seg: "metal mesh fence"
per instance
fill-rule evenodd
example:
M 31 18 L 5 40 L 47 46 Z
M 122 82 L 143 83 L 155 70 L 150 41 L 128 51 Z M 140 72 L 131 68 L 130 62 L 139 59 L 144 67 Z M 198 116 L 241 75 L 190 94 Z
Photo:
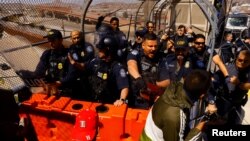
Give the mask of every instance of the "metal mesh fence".
M 21 69 L 34 70 L 38 62 L 40 56 L 44 49 L 48 48 L 50 44 L 39 44 L 39 42 L 47 41 L 42 37 L 46 35 L 48 30 L 52 29 L 56 29 L 61 31 L 64 37 L 68 37 L 73 30 L 81 30 L 82 24 L 82 20 L 85 25 L 84 31 L 86 32 L 85 37 L 86 41 L 93 43 L 95 29 L 95 25 L 99 16 L 106 16 L 104 22 L 109 23 L 110 18 L 114 16 L 118 17 L 120 20 L 120 28 L 125 34 L 130 36 L 130 39 L 133 38 L 134 32 L 133 25 L 136 12 L 141 2 L 134 0 L 129 0 L 125 2 L 121 1 L 113 0 L 101 1 L 103 0 L 93 0 L 86 14 L 86 17 L 83 21 L 83 10 L 85 1 L 79 0 L 15 0 L 10 1 L 4 0 L 0 2 L 0 27 L 1 31 L 0 46 L 0 51 L 1 55 L 13 70 L 19 70 Z M 64 44 L 67 48 L 71 43 L 70 39 L 64 39 Z M 138 17 L 138 24 L 142 24 L 143 19 Z M 3 78 L 2 74 L 0 74 Z

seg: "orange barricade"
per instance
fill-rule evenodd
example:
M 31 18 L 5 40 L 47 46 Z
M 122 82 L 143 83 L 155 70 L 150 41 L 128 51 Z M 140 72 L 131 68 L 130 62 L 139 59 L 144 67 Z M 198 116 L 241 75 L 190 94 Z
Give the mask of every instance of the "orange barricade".
M 98 111 L 99 121 L 99 128 L 97 137 L 97 141 L 137 141 L 142 131 L 145 124 L 146 118 L 148 114 L 148 110 L 136 109 L 128 108 L 126 104 L 119 107 L 117 107 L 111 104 L 107 104 L 103 105 L 99 103 L 94 103 L 85 101 L 73 100 L 67 97 L 61 97 L 49 96 L 45 94 L 33 94 L 30 100 L 23 102 L 20 111 L 20 116 L 29 118 L 29 124 L 34 128 L 29 131 L 33 132 L 33 136 L 37 138 L 36 140 L 41 141 L 66 141 L 71 140 L 72 131 L 75 121 L 75 116 L 79 113 L 84 109 L 90 109 Z
M 51 110 L 51 105 L 55 100 L 56 102 L 56 96 L 49 96 L 45 97 L 39 104 L 38 102 L 38 106 L 36 108 L 43 110 Z
M 70 102 L 71 98 L 67 97 L 60 97 L 60 98 L 56 100 L 52 105 L 51 103 L 51 108 L 54 112 L 55 111 L 61 112 Z
M 30 99 L 23 102 L 22 101 L 22 105 L 31 106 L 37 106 L 40 102 L 41 104 L 41 101 L 45 99 L 47 96 L 46 94 L 42 94 L 36 93 L 37 94 L 32 94 L 32 95 Z
M 147 110 L 140 109 L 136 109 L 128 108 L 126 116 L 125 127 L 125 133 L 127 136 L 128 139 L 129 137 L 131 141 L 138 141 L 139 139 L 140 134 L 141 134 L 145 124 L 147 116 L 149 111 Z
M 21 107 L 20 114 L 22 117 L 26 116 L 29 120 L 29 124 L 33 127 L 29 128 L 29 131 L 34 133 L 30 136 L 36 137 L 38 141 L 67 141 L 71 139 L 71 131 L 73 127 L 75 118 L 76 117 L 62 112 L 66 106 L 70 103 L 71 99 L 67 97 L 61 97 L 49 96 L 45 94 L 33 94 L 30 100 L 23 102 Z
M 81 110 L 91 108 L 89 107 L 93 104 L 90 102 L 85 101 L 71 100 L 70 102 L 62 112 L 65 113 L 72 115 L 77 115 Z
M 109 104 L 107 104 L 100 106 L 102 104 L 98 103 L 93 103 L 90 109 L 95 110 L 97 110 L 99 118 L 99 129 L 97 137 L 97 140 L 102 141 L 117 141 L 121 140 L 121 139 L 124 134 L 125 129 L 124 128 L 125 116 L 127 108 L 127 105 L 125 104 L 119 107 Z

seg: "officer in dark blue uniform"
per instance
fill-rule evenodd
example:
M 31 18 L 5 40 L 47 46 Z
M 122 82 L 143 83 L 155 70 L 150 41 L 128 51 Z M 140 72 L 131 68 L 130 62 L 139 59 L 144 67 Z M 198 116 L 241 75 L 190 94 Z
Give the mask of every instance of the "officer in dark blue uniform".
M 220 46 L 221 54 L 220 53 L 221 58 L 224 63 L 225 64 L 231 62 L 234 58 L 234 56 L 233 51 L 235 47 L 233 43 L 232 44 L 233 38 L 233 34 L 231 33 L 226 33 L 225 38 L 224 40 Z
M 87 63 L 88 62 L 93 59 L 95 54 L 93 46 L 89 43 L 85 42 L 83 42 L 83 36 L 82 32 L 78 31 L 72 31 L 71 34 L 72 45 L 69 47 L 69 51 L 68 58 L 70 62 L 75 68 L 76 69 L 79 76 L 77 78 L 74 83 L 73 90 L 73 98 L 79 99 L 83 99 L 87 100 L 91 97 L 89 95 L 90 93 L 89 86 L 86 74 L 85 66 Z
M 117 17 L 113 17 L 110 19 L 110 23 L 111 24 L 107 25 L 102 24 L 102 20 L 103 21 L 105 17 L 101 16 L 98 19 L 98 23 L 96 24 L 96 28 L 97 32 L 102 32 L 102 28 L 106 26 L 108 26 L 110 27 L 112 32 L 110 32 L 108 33 L 112 33 L 112 35 L 115 39 L 117 43 L 118 53 L 118 57 L 117 59 L 125 65 L 126 65 L 126 60 L 127 54 L 130 49 L 129 48 L 128 41 L 125 34 L 119 29 L 119 19 Z
M 68 54 L 68 49 L 63 46 L 62 42 L 63 40 L 61 32 L 57 30 L 53 29 L 48 32 L 48 35 L 43 38 L 47 38 L 50 43 L 51 47 L 51 49 L 45 50 L 42 55 L 38 64 L 34 72 L 31 72 L 26 70 L 22 70 L 18 73 L 24 78 L 45 78 L 46 82 L 50 85 L 54 85 L 52 86 L 58 88 L 62 90 L 62 94 L 69 95 L 72 93 L 72 82 L 75 78 L 75 70 L 73 66 L 70 63 L 67 56 Z
M 189 45 L 189 41 L 187 36 L 185 35 L 186 33 L 186 27 L 183 25 L 179 25 L 176 33 L 172 38 L 172 39 L 175 43 L 175 46 L 183 46 L 187 47 Z
M 226 77 L 228 76 L 228 72 L 225 66 L 225 65 L 218 54 L 213 50 L 209 47 L 205 45 L 205 36 L 201 34 L 196 34 L 195 37 L 194 41 L 194 45 L 193 48 L 191 48 L 189 53 L 190 55 L 192 65 L 194 69 L 201 69 L 206 70 L 209 62 L 210 53 L 211 54 L 213 55 L 212 60 L 219 68 L 223 73 L 224 75 L 224 77 Z
M 228 70 L 232 80 L 230 81 L 226 79 L 226 80 L 221 77 L 220 78 L 220 83 L 222 84 L 226 84 L 226 86 L 224 86 L 223 92 L 220 96 L 217 103 L 219 109 L 219 113 L 227 119 L 227 124 L 241 124 L 242 120 L 242 110 L 241 106 L 244 106 L 248 100 L 248 94 L 247 96 L 248 91 L 250 88 L 250 54 L 249 50 L 241 50 L 235 60 L 235 62 L 231 63 L 226 66 Z M 221 76 L 221 72 L 217 72 L 218 75 Z M 227 83 L 222 83 L 224 82 L 224 79 Z
M 132 49 L 141 49 L 142 44 L 144 35 L 146 34 L 147 30 L 145 27 L 140 27 L 136 30 L 135 34 L 136 38 L 134 44 L 132 45 Z
M 142 108 L 147 109 L 153 104 L 156 97 L 156 96 L 161 94 L 160 90 L 165 88 L 166 87 L 170 84 L 170 80 L 167 77 L 167 63 L 160 59 L 158 54 L 158 46 L 157 35 L 148 33 L 144 36 L 144 40 L 142 44 L 142 50 L 138 50 L 136 49 L 131 51 L 128 55 L 127 59 L 128 71 L 131 77 L 131 87 L 133 95 L 131 95 L 131 101 L 133 101 L 131 106 L 135 106 L 137 108 Z M 154 88 L 150 88 L 152 85 Z M 157 92 L 153 91 L 155 90 L 159 92 Z
M 189 50 L 189 47 L 177 46 L 178 47 L 174 47 L 174 54 L 170 54 L 165 57 L 164 59 L 166 59 L 168 66 L 168 72 L 169 78 L 172 83 L 173 80 L 173 82 L 177 81 L 184 82 L 184 79 L 187 74 L 190 73 L 193 68 L 188 54 Z
M 127 102 L 127 98 L 129 90 L 129 83 L 127 73 L 124 66 L 116 60 L 118 56 L 117 53 L 117 43 L 114 37 L 112 36 L 106 36 L 101 39 L 97 45 L 98 51 L 98 56 L 89 62 L 87 67 L 88 73 L 88 80 L 89 80 L 92 92 L 92 101 L 97 101 L 103 103 L 112 103 L 116 106 L 120 106 Z

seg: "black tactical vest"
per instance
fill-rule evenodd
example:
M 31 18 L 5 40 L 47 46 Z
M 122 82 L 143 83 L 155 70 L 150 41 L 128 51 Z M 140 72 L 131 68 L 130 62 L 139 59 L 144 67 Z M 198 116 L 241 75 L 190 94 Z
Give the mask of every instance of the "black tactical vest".
M 67 73 L 67 63 L 66 65 L 67 56 L 65 52 L 59 52 L 59 53 L 53 50 L 51 50 L 49 58 L 49 62 L 48 77 L 49 81 L 50 81 L 54 82 L 52 81 L 62 80 L 62 79 Z
M 157 77 L 158 71 L 158 62 L 154 62 L 147 59 L 145 58 L 147 57 L 142 57 L 141 60 L 141 74 L 146 83 L 156 84 Z
M 110 83 L 112 75 L 112 67 L 114 66 L 115 62 L 110 65 L 100 60 L 96 60 L 95 65 L 93 66 L 91 74 L 88 78 L 89 82 L 91 85 L 92 95 L 92 99 L 95 101 L 107 103 L 112 103 L 114 99 L 113 96 L 114 96 L 113 91 L 114 88 L 110 88 Z M 112 83 L 112 85 L 113 85 L 115 86 L 116 85 Z

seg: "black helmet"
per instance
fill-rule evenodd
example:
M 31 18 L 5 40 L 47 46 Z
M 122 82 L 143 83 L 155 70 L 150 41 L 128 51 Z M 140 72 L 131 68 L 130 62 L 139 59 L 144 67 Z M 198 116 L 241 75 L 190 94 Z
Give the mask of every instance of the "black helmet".
M 106 50 L 106 55 L 108 55 L 117 56 L 118 46 L 118 44 L 116 40 L 113 36 L 108 35 L 108 36 L 103 37 L 96 46 L 98 49 L 102 50 Z
M 111 34 L 112 32 L 113 31 L 111 26 L 109 25 L 102 24 L 97 30 L 98 33 L 105 33 L 107 36 L 107 34 Z
M 135 34 L 136 36 L 145 37 L 143 36 L 147 33 L 147 29 L 144 27 L 140 27 L 136 30 Z
M 111 35 L 113 35 L 114 34 L 111 26 L 102 24 L 97 30 L 95 33 L 94 38 L 94 44 L 96 47 L 98 43 L 99 45 L 100 40 L 105 37 Z

